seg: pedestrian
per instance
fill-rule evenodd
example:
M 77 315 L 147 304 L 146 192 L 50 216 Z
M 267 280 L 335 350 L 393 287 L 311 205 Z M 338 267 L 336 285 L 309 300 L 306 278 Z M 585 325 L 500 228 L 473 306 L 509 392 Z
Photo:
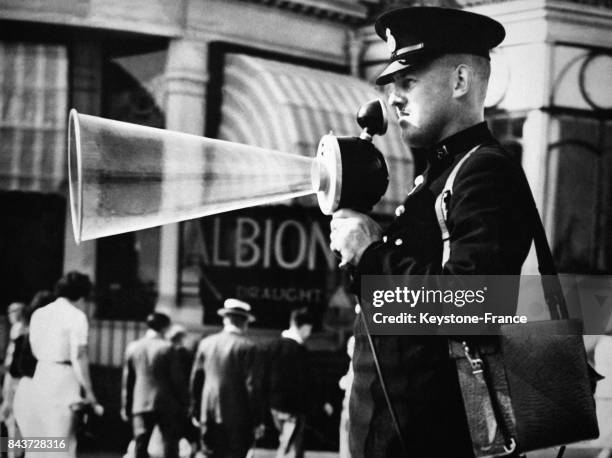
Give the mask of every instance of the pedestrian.
M 232 298 L 225 300 L 223 308 L 217 312 L 223 317 L 223 329 L 218 333 L 205 337 L 198 346 L 191 376 L 192 416 L 199 421 L 201 429 L 202 454 L 207 457 L 220 458 L 244 458 L 256 440 L 263 432 L 262 420 L 263 414 L 261 363 L 256 346 L 245 334 L 249 324 L 255 320 L 249 304 Z
M 0 418 L 6 430 L 7 437 L 14 439 L 20 438 L 21 436 L 12 411 L 15 391 L 18 380 L 11 375 L 11 367 L 14 367 L 15 351 L 17 341 L 21 342 L 26 331 L 25 316 L 25 304 L 21 302 L 12 302 L 7 309 L 7 314 L 10 327 L 9 330 L 9 341 L 6 350 L 4 361 L 4 375 L 2 383 L 2 404 L 0 407 Z M 23 453 L 17 452 L 15 456 L 23 456 Z
M 292 310 L 290 317 L 290 325 L 288 329 L 283 331 L 280 338 L 271 344 L 268 355 L 270 368 L 268 396 L 272 418 L 279 434 L 279 446 L 276 454 L 277 458 L 291 457 L 300 458 L 304 457 L 304 436 L 306 421 L 306 416 L 312 396 L 310 390 L 313 382 L 308 366 L 308 357 L 305 343 L 312 333 L 313 323 L 313 318 L 307 308 Z
M 172 323 L 166 314 L 155 312 L 146 317 L 148 329 L 143 337 L 129 344 L 126 350 L 123 369 L 122 386 L 122 406 L 121 415 L 125 422 L 131 420 L 135 445 L 134 450 L 135 458 L 148 458 L 149 441 L 156 425 L 159 429 L 164 458 L 178 458 L 181 423 L 176 419 L 186 416 L 188 404 L 188 383 L 179 358 L 171 344 L 164 336 Z
M 179 361 L 181 369 L 184 375 L 185 383 L 185 389 L 188 390 L 189 380 L 194 357 L 192 349 L 188 348 L 186 343 L 187 333 L 186 329 L 180 325 L 174 323 L 166 334 L 166 338 L 171 342 L 173 349 Z M 185 438 L 189 444 L 191 451 L 190 455 L 194 456 L 199 447 L 198 445 L 199 439 L 199 430 L 192 422 L 187 409 L 181 419 L 182 426 L 181 431 L 181 438 Z
M 350 336 L 346 345 L 346 352 L 349 358 L 349 364 L 348 369 L 345 375 L 343 375 L 339 381 L 339 386 L 342 391 L 344 391 L 340 421 L 339 434 L 339 458 L 350 458 L 349 439 L 349 403 L 353 380 L 353 373 L 352 362 L 354 347 L 354 336 Z
M 12 302 L 7 309 L 7 314 L 10 327 L 9 332 L 9 340 L 4 361 L 5 368 L 8 369 L 12 361 L 12 356 L 14 349 L 14 343 L 16 339 L 25 333 L 25 313 L 26 307 L 24 303 L 20 302 Z
M 26 414 L 23 409 L 27 407 L 27 401 L 22 394 L 28 392 L 28 387 L 34 374 L 36 366 L 36 360 L 33 356 L 29 340 L 29 326 L 32 314 L 39 308 L 48 304 L 55 299 L 52 293 L 47 290 L 41 290 L 35 294 L 31 302 L 24 310 L 22 328 L 13 342 L 12 354 L 8 373 L 5 374 L 3 403 L 0 409 L 2 415 L 14 429 L 9 428 L 9 438 L 18 439 L 22 437 L 19 427 L 19 423 Z M 24 456 L 24 451 L 14 450 L 15 456 Z
M 190 375 L 193 362 L 193 352 L 188 349 L 186 344 L 187 332 L 184 326 L 177 324 L 173 324 L 166 333 L 165 337 L 171 344 L 180 362 L 180 365 L 187 381 L 189 380 Z
M 461 10 L 431 7 L 406 7 L 385 13 L 376 20 L 375 31 L 386 42 L 391 54 L 390 61 L 377 80 L 377 84 L 389 86 L 389 101 L 401 130 L 403 139 L 418 161 L 427 164 L 424 173 L 415 180 L 415 187 L 396 211 L 396 217 L 385 231 L 369 216 L 346 208 L 334 213 L 331 224 L 331 248 L 341 254 L 343 263 L 351 269 L 356 293 L 363 275 L 402 275 L 409 289 L 418 276 L 434 282 L 437 275 L 481 274 L 486 275 L 519 275 L 532 241 L 534 208 L 526 179 L 520 165 L 493 137 L 484 121 L 484 103 L 490 71 L 489 51 L 500 43 L 506 35 L 503 26 L 489 17 Z M 449 358 L 448 339 L 440 336 L 373 336 L 371 346 L 363 321 L 359 318 L 355 325 L 354 380 L 350 400 L 350 445 L 352 458 L 403 457 L 473 457 L 472 445 L 454 363 Z M 452 194 L 445 194 L 439 202 L 448 232 L 443 238 L 435 203 L 452 171 L 461 159 L 465 159 L 454 178 Z M 372 347 L 376 352 L 383 381 L 379 377 Z
M 32 315 L 29 328 L 29 339 L 32 352 L 37 361 L 35 371 L 30 383 L 19 389 L 20 395 L 23 399 L 23 415 L 19 415 L 19 426 L 24 437 L 44 437 L 63 438 L 66 447 L 57 453 L 47 452 L 26 452 L 26 457 L 41 456 L 47 457 L 51 456 L 76 457 L 76 421 L 70 406 L 75 403 L 83 402 L 80 392 L 84 392 L 84 401 L 89 404 L 94 412 L 101 416 L 103 409 L 98 403 L 92 387 L 87 349 L 88 337 L 88 323 L 84 310 L 88 302 L 92 286 L 89 276 L 72 270 L 65 275 L 56 283 L 54 301 L 36 310 Z

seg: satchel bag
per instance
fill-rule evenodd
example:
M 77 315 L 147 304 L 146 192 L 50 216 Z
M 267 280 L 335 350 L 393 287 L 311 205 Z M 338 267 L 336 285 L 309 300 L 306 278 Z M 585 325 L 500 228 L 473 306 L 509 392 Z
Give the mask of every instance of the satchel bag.
M 551 320 L 501 326 L 500 336 L 484 336 L 457 341 L 449 340 L 449 354 L 455 361 L 475 457 L 510 455 L 595 438 L 599 435 L 593 396 L 595 382 L 600 376 L 588 365 L 582 335 L 582 323 L 575 319 L 570 319 L 542 222 L 530 192 L 533 215 L 534 239 L 546 304 L 550 310 Z M 446 226 L 446 211 L 444 207 L 452 193 L 453 182 L 460 167 L 477 148 L 464 156 L 450 173 L 442 192 L 436 201 L 436 211 L 443 238 L 443 266 L 450 253 L 449 233 Z M 558 457 L 565 451 L 563 446 Z

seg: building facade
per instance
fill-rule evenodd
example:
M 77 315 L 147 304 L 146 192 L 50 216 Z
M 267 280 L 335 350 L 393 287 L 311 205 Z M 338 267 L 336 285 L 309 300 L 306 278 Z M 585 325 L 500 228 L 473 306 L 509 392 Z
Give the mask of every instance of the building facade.
M 344 277 L 327 245 L 328 219 L 321 214 L 314 199 L 308 197 L 75 244 L 67 208 L 66 127 L 68 110 L 154 127 L 236 142 L 313 157 L 322 134 L 358 135 L 359 129 L 353 118 L 360 104 L 382 94 L 371 83 L 387 57 L 385 44 L 373 35 L 373 15 L 393 5 L 427 3 L 467 8 L 496 18 L 505 25 L 508 37 L 492 57 L 493 71 L 486 112 L 492 131 L 520 157 L 539 205 L 557 261 L 562 272 L 586 275 L 610 273 L 612 263 L 612 5 L 607 1 L 528 0 L 420 2 L 336 0 L 243 1 L 237 0 L 164 0 L 123 2 L 116 0 L 0 0 L 0 199 L 4 221 L 0 238 L 2 275 L 6 287 L 0 295 L 0 309 L 13 300 L 28 300 L 37 289 L 49 288 L 64 270 L 79 269 L 96 280 L 96 310 L 92 312 L 92 359 L 98 366 L 119 367 L 126 343 L 142 333 L 142 317 L 158 306 L 198 334 L 218 329 L 217 309 L 225 297 L 240 297 L 252 303 L 260 322 L 253 332 L 263 337 L 279 334 L 292 307 L 308 305 L 317 313 L 318 323 L 313 349 L 338 353 L 351 327 L 353 303 L 342 287 Z M 402 147 L 396 126 L 391 126 L 388 135 L 375 141 L 385 155 L 391 174 L 390 189 L 373 212 L 384 222 L 411 187 L 415 164 Z M 179 184 L 164 193 L 179 204 L 190 191 Z M 524 272 L 538 272 L 533 254 Z M 255 183 L 245 183 L 245 198 L 257 189 Z

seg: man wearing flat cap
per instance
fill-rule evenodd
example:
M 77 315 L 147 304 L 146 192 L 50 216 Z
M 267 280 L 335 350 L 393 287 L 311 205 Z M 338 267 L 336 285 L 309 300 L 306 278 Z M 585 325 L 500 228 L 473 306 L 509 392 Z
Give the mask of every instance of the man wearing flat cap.
M 376 82 L 389 88 L 389 103 L 396 116 L 405 144 L 427 164 L 424 173 L 415 179 L 415 185 L 396 211 L 396 217 L 385 232 L 369 216 L 350 210 L 335 212 L 331 225 L 331 248 L 340 252 L 344 262 L 351 266 L 357 290 L 361 275 L 403 275 L 409 286 L 413 275 L 425 276 L 478 274 L 489 275 L 519 275 L 532 241 L 533 205 L 528 184 L 520 166 L 492 136 L 484 120 L 484 103 L 490 71 L 489 51 L 500 43 L 506 35 L 503 26 L 491 18 L 460 10 L 429 7 L 413 7 L 386 12 L 376 22 L 376 32 L 387 44 L 391 55 L 389 63 Z M 474 455 L 455 366 L 449 355 L 448 339 L 440 336 L 372 336 L 384 381 L 380 381 L 362 320 L 357 320 L 355 329 L 354 380 L 350 401 L 351 451 L 353 457 L 468 458 Z M 450 181 L 452 190 L 446 193 Z
M 227 299 L 218 313 L 223 317 L 223 328 L 221 332 L 206 337 L 201 341 L 197 350 L 191 377 L 192 415 L 200 422 L 202 434 L 202 451 L 205 457 L 224 458 L 245 458 L 255 439 L 262 431 L 261 423 L 263 414 L 261 375 L 258 371 L 261 366 L 255 344 L 244 335 L 249 323 L 255 320 L 249 304 L 235 299 Z

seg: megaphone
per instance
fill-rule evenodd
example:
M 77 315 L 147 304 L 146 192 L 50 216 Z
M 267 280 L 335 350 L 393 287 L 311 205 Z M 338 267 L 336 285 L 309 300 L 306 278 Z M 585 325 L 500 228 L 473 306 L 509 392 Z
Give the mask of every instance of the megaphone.
M 380 199 L 388 187 L 388 173 L 384 157 L 372 143 L 372 135 L 383 135 L 387 129 L 386 109 L 379 99 L 361 106 L 356 119 L 362 128 L 361 137 L 338 137 L 330 133 L 321 138 L 314 158 L 274 150 L 116 121 L 78 113 L 74 108 L 69 114 L 68 145 L 68 166 L 70 205 L 73 229 L 76 242 L 148 228 L 242 208 L 271 203 L 316 193 L 321 212 L 329 215 L 340 208 L 352 208 L 367 213 Z

